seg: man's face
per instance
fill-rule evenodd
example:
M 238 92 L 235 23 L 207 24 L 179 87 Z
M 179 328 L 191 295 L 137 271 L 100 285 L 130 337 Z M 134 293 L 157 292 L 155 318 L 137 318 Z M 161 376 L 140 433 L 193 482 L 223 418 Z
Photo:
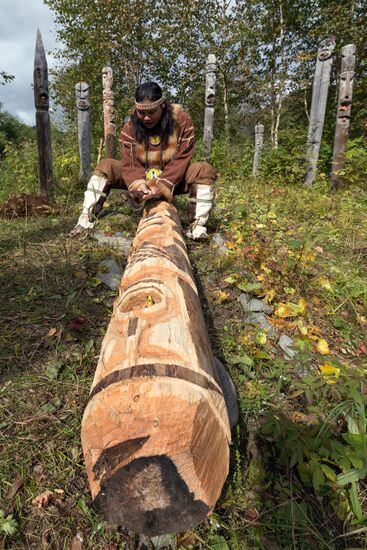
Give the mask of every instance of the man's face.
M 154 109 L 149 110 L 141 109 L 136 110 L 139 120 L 149 129 L 153 128 L 159 123 L 162 113 L 163 107 L 164 106 L 160 105 Z M 149 105 L 151 102 L 147 101 L 141 103 Z

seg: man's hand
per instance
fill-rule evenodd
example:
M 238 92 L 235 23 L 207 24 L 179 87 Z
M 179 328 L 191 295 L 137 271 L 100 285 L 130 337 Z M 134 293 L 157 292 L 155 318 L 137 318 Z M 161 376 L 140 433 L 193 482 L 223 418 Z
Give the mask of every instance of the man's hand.
M 153 180 L 149 180 L 148 184 L 149 186 L 147 195 L 144 196 L 144 200 L 156 200 L 162 197 L 162 193 L 159 190 L 156 179 L 151 179 Z

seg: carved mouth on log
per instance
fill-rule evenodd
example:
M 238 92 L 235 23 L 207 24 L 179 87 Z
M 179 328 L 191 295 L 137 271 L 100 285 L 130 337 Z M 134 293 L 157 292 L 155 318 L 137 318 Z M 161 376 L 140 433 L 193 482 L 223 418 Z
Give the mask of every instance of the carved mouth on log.
M 150 536 L 156 536 L 163 533 L 177 532 L 184 531 L 204 520 L 209 511 L 208 506 L 200 500 L 196 500 L 179 474 L 173 462 L 165 455 L 138 458 L 117 471 L 114 475 L 101 484 L 101 489 L 94 502 L 97 509 L 103 518 L 111 524 L 126 525 L 137 532 Z M 121 494 L 124 494 L 124 502 L 121 502 Z

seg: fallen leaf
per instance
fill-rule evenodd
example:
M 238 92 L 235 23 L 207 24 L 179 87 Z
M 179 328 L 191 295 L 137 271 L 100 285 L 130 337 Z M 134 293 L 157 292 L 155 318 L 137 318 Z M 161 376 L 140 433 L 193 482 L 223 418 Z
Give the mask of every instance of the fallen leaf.
M 82 550 L 82 547 L 83 537 L 81 534 L 77 533 L 73 538 L 69 547 L 68 550 Z
M 194 533 L 190 531 L 187 532 L 179 535 L 178 536 L 178 540 L 177 538 L 178 545 L 185 547 L 192 546 L 194 546 L 198 539 Z
M 227 247 L 229 250 L 233 250 L 235 247 L 235 243 L 231 242 L 232 241 L 228 241 L 225 243 Z
M 325 339 L 319 339 L 316 345 L 316 348 L 318 352 L 322 355 L 326 355 L 330 354 L 328 343 Z
M 6 499 L 8 500 L 12 500 L 21 487 L 23 486 L 24 482 L 24 478 L 21 477 L 19 473 L 18 473 L 11 487 L 6 495 Z
M 223 291 L 219 290 L 215 291 L 213 293 L 216 299 L 222 302 L 228 299 L 229 295 L 229 294 Z
M 52 492 L 48 490 L 45 491 L 33 499 L 32 502 L 33 505 L 37 505 L 39 509 L 47 505 L 52 495 Z
M 340 368 L 338 368 L 334 366 L 330 363 L 326 363 L 324 364 L 319 366 L 319 369 L 324 376 L 325 379 L 328 384 L 334 384 L 339 376 L 340 372 Z
M 51 337 L 57 334 L 57 328 L 53 327 L 48 331 L 47 336 L 50 337 Z
M 86 280 L 88 277 L 87 273 L 84 271 L 78 271 L 73 274 L 76 279 L 79 280 Z

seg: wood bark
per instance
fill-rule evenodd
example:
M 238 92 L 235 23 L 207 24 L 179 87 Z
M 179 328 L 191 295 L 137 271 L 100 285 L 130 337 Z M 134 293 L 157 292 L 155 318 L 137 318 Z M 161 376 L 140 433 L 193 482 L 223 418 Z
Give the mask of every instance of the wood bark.
M 49 111 L 48 69 L 41 33 L 38 28 L 36 41 L 33 80 L 34 84 L 34 95 L 36 111 L 37 144 L 38 150 L 39 182 L 41 195 L 46 199 L 50 198 L 52 191 L 53 177 L 52 162 L 51 139 L 51 131 Z
M 80 162 L 79 180 L 84 183 L 89 181 L 91 174 L 91 123 L 90 119 L 89 86 L 86 82 L 78 82 L 75 86 L 76 100 L 78 123 L 78 139 Z
M 320 147 L 323 130 L 326 106 L 330 79 L 330 75 L 332 63 L 332 54 L 335 47 L 335 42 L 333 38 L 329 38 L 321 42 L 318 51 L 313 87 L 311 110 L 307 141 L 307 151 L 306 155 L 307 171 L 304 186 L 312 186 L 315 180 Z
M 215 93 L 216 75 L 216 58 L 214 54 L 209 54 L 206 63 L 206 75 L 205 98 L 205 107 L 204 130 L 204 138 L 203 136 L 205 151 L 206 158 L 210 158 L 211 153 L 213 136 L 214 114 Z
M 332 165 L 330 180 L 330 184 L 332 188 L 337 188 L 341 182 L 341 178 L 340 171 L 345 167 L 345 155 L 347 147 L 350 123 L 352 99 L 353 95 L 354 72 L 355 68 L 355 55 L 356 47 L 352 44 L 342 47 L 342 57 L 340 78 L 338 104 L 337 112 Z
M 93 500 L 105 520 L 150 536 L 184 531 L 197 525 L 214 508 L 228 473 L 230 432 L 227 412 L 191 268 L 182 236 L 178 215 L 174 206 L 163 201 L 147 206 L 138 228 L 103 344 L 90 395 L 82 420 L 82 443 Z
M 104 67 L 102 71 L 103 97 L 104 127 L 104 133 L 106 156 L 108 158 L 115 158 L 116 154 L 116 128 L 115 117 L 114 96 L 114 92 L 112 91 L 113 79 L 113 72 L 111 67 Z
M 263 146 L 264 130 L 264 125 L 258 123 L 255 127 L 255 147 L 253 165 L 253 177 L 256 178 L 259 167 L 260 166 L 261 152 Z

